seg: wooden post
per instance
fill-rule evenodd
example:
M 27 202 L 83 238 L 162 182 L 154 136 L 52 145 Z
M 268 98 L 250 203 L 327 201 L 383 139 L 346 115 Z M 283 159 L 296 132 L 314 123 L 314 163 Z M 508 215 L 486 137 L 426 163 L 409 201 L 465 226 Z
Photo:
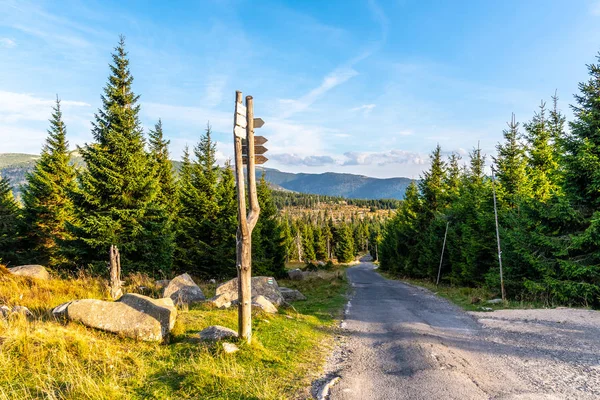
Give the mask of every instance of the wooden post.
M 496 197 L 494 169 L 492 165 L 492 178 L 493 198 L 495 221 L 497 241 L 498 252 L 499 268 L 500 273 L 501 293 L 502 300 L 506 302 L 506 297 L 503 279 L 503 273 L 501 244 L 500 240 L 498 218 Z
M 117 247 L 112 244 L 109 251 L 110 267 L 110 295 L 114 301 L 122 296 L 121 279 L 121 274 L 120 255 Z
M 443 244 L 440 261 L 437 278 L 436 285 L 436 286 L 440 284 L 439 283 L 440 278 L 443 259 L 445 248 L 447 237 L 448 230 L 449 226 L 449 221 L 447 221 Z
M 252 96 L 246 96 L 246 123 L 247 157 L 247 168 L 248 190 L 250 211 L 246 215 L 246 197 L 244 181 L 242 149 L 242 138 L 235 134 L 236 126 L 234 121 L 234 135 L 236 179 L 238 202 L 238 223 L 236 253 L 236 264 L 238 272 L 238 334 L 240 338 L 250 343 L 251 339 L 251 235 L 259 217 L 260 209 L 257 196 L 256 184 L 254 150 L 254 121 Z M 238 113 L 238 106 L 242 106 L 242 93 L 237 90 L 236 95 L 235 119 Z

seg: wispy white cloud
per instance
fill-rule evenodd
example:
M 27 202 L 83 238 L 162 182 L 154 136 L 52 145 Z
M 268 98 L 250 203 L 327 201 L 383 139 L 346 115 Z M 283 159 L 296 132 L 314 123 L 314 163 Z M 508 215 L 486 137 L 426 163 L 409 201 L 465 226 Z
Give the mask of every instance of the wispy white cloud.
M 591 3 L 590 8 L 590 13 L 595 16 L 600 16 L 600 1 L 595 1 Z
M 303 157 L 294 154 L 286 153 L 281 154 L 275 154 L 269 157 L 271 160 L 279 162 L 281 164 L 288 166 L 304 166 L 315 167 L 331 165 L 336 163 L 336 161 L 333 157 L 325 155 L 324 156 L 314 155 Z
M 51 108 L 55 103 L 55 99 L 39 97 L 29 94 L 0 91 L 0 122 L 13 123 L 21 121 L 44 121 L 48 120 L 51 112 Z M 66 107 L 90 107 L 90 104 L 81 101 L 61 100 L 61 106 Z
M 387 38 L 389 30 L 389 20 L 383 10 L 375 0 L 369 0 L 368 3 L 369 8 L 374 19 L 378 24 L 380 28 L 381 32 L 381 41 L 384 42 Z
M 356 107 L 350 109 L 351 112 L 358 112 L 362 111 L 365 115 L 367 115 L 377 106 L 374 104 L 366 104 Z
M 284 99 L 280 100 L 280 105 L 282 108 L 281 118 L 288 118 L 297 113 L 304 111 L 312 105 L 316 101 L 329 91 L 338 86 L 344 83 L 358 74 L 357 71 L 350 67 L 340 67 L 333 71 L 324 78 L 319 86 L 309 91 L 308 93 L 297 99 Z
M 8 49 L 16 47 L 17 45 L 15 41 L 15 40 L 8 38 L 0 38 L 0 48 L 6 48 Z

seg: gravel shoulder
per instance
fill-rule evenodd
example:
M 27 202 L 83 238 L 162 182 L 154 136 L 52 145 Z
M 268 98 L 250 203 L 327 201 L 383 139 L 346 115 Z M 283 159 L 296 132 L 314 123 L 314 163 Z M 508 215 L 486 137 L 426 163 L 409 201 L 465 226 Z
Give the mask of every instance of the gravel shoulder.
M 353 289 L 353 295 L 347 306 L 342 344 L 343 360 L 335 356 L 328 367 L 330 375 L 337 374 L 342 378 L 331 390 L 330 399 L 600 399 L 600 312 L 576 309 L 508 310 L 468 313 L 425 289 L 386 279 L 377 274 L 372 263 L 363 263 L 348 270 L 348 277 Z

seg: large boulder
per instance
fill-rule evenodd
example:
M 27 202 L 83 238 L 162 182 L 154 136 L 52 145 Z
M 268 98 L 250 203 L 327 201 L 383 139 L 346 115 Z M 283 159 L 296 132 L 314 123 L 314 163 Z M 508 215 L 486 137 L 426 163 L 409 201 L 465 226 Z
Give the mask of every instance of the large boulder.
M 126 294 L 115 302 L 111 302 L 93 299 L 76 300 L 59 306 L 52 311 L 55 316 L 64 316 L 69 320 L 82 323 L 86 326 L 110 332 L 134 339 L 148 341 L 162 341 L 166 340 L 175 322 L 177 311 L 171 299 L 154 299 L 138 294 Z
M 200 340 L 215 341 L 232 338 L 238 338 L 238 333 L 231 329 L 217 325 L 213 325 L 215 326 L 210 326 L 199 332 L 198 336 Z
M 163 297 L 167 298 L 171 298 L 176 305 L 189 304 L 197 303 L 205 300 L 205 297 L 200 287 L 197 286 L 190 276 L 186 273 L 178 276 L 171 280 L 164 290 Z
M 291 280 L 302 280 L 304 279 L 304 275 L 302 271 L 299 269 L 294 269 L 289 271 L 288 270 L 288 275 Z
M 285 302 L 284 298 L 279 290 L 278 284 L 274 278 L 270 277 L 258 276 L 260 277 L 252 277 L 251 284 L 252 289 L 251 293 L 251 297 L 254 298 L 257 296 L 263 296 L 276 306 L 279 306 Z M 238 299 L 238 279 L 235 278 L 216 287 L 216 296 L 223 296 L 221 301 L 228 302 L 232 302 Z
M 13 267 L 8 269 L 10 273 L 15 275 L 22 276 L 43 280 L 50 280 L 50 275 L 46 269 L 46 268 L 41 265 L 23 265 L 21 266 Z
M 297 290 L 284 287 L 279 287 L 280 291 L 282 294 L 286 302 L 306 300 L 306 296 Z

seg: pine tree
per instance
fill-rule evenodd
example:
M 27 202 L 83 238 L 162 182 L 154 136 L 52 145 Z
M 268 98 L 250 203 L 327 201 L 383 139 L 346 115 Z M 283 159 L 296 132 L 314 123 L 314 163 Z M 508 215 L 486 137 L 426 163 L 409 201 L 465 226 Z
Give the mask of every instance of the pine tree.
M 151 165 L 155 170 L 157 179 L 159 184 L 159 188 L 157 198 L 158 202 L 164 205 L 167 211 L 171 211 L 173 218 L 176 212 L 178 204 L 177 197 L 177 185 L 176 185 L 172 161 L 171 163 L 168 147 L 170 142 L 164 138 L 162 121 L 160 119 L 153 129 L 149 133 L 149 145 L 151 157 Z
M 259 219 L 255 227 L 252 235 L 253 271 L 254 275 L 266 275 L 278 277 L 282 277 L 286 276 L 285 263 L 286 250 L 282 236 L 282 229 L 278 217 L 278 211 L 273 201 L 270 188 L 263 174 L 257 185 L 257 195 L 261 211 Z
M 526 172 L 527 170 L 527 160 L 525 152 L 525 147 L 520 143 L 521 135 L 519 131 L 519 124 L 515 119 L 513 114 L 507 130 L 503 130 L 504 144 L 497 144 L 498 155 L 494 160 L 497 167 L 497 177 L 501 186 L 500 191 L 509 206 L 514 207 L 518 204 L 519 200 L 527 196 L 529 192 L 529 185 Z
M 22 196 L 24 207 L 22 211 L 22 221 L 28 255 L 28 262 L 43 264 L 53 268 L 65 266 L 68 262 L 61 253 L 61 246 L 72 237 L 67 230 L 66 225 L 74 222 L 74 208 L 70 195 L 74 189 L 76 175 L 74 167 L 70 163 L 70 158 L 66 136 L 66 127 L 62 119 L 60 101 L 58 97 L 53 110 L 48 137 L 33 171 L 27 175 L 27 182 L 23 189 Z
M 18 242 L 18 238 L 17 223 L 19 215 L 19 207 L 15 200 L 8 180 L 0 175 L 0 263 L 6 265 L 14 264 L 20 260 L 16 251 L 16 246 Z
M 153 273 L 166 273 L 171 265 L 172 236 L 168 229 L 168 216 L 157 201 L 159 186 L 149 155 L 145 152 L 145 142 L 139 118 L 139 97 L 132 92 L 133 77 L 130 72 L 124 39 L 122 35 L 112 57 L 113 62 L 110 66 L 111 74 L 102 96 L 102 107 L 95 116 L 92 132 L 95 142 L 80 149 L 87 168 L 79 175 L 79 188 L 74 195 L 79 222 L 70 229 L 76 238 L 71 247 L 80 264 L 93 265 L 104 271 L 109 245 L 116 245 L 120 250 L 123 272 L 142 271 Z
M 222 244 L 218 235 L 219 227 L 219 198 L 218 194 L 219 168 L 216 162 L 216 144 L 212 139 L 212 132 L 209 124 L 194 150 L 195 159 L 192 163 L 187 155 L 188 161 L 184 161 L 180 183 L 180 196 L 181 206 L 177 231 L 177 268 L 182 271 L 191 271 L 198 275 L 212 278 L 225 276 L 221 274 L 229 274 L 227 266 L 223 271 L 220 267 L 222 261 L 218 255 L 218 249 Z
M 223 277 L 235 277 L 237 273 L 236 264 L 236 234 L 238 223 L 237 197 L 235 179 L 231 165 L 228 161 L 222 171 L 220 179 L 217 185 L 217 195 L 218 215 L 214 239 L 216 252 L 215 257 L 216 268 L 219 270 L 216 276 Z
M 533 197 L 538 201 L 546 201 L 558 188 L 556 177 L 558 166 L 558 162 L 556 158 L 557 152 L 552 137 L 553 134 L 550 129 L 550 124 L 546 117 L 545 103 L 542 101 L 539 112 L 535 114 L 531 122 L 524 125 L 527 133 L 525 137 L 529 145 L 527 176 L 531 185 Z
M 323 229 L 318 225 L 313 229 L 314 239 L 314 244 L 315 256 L 316 260 L 323 261 L 328 259 L 327 250 L 327 246 L 326 239 L 323 233 Z
M 310 221 L 303 225 L 302 238 L 302 247 L 304 259 L 307 262 L 312 262 L 316 260 L 316 257 L 314 247 L 314 236 L 312 227 Z
M 354 241 L 352 235 L 352 231 L 348 225 L 349 224 L 342 223 L 336 227 L 335 232 L 335 255 L 339 263 L 346 263 L 350 262 L 354 260 Z

